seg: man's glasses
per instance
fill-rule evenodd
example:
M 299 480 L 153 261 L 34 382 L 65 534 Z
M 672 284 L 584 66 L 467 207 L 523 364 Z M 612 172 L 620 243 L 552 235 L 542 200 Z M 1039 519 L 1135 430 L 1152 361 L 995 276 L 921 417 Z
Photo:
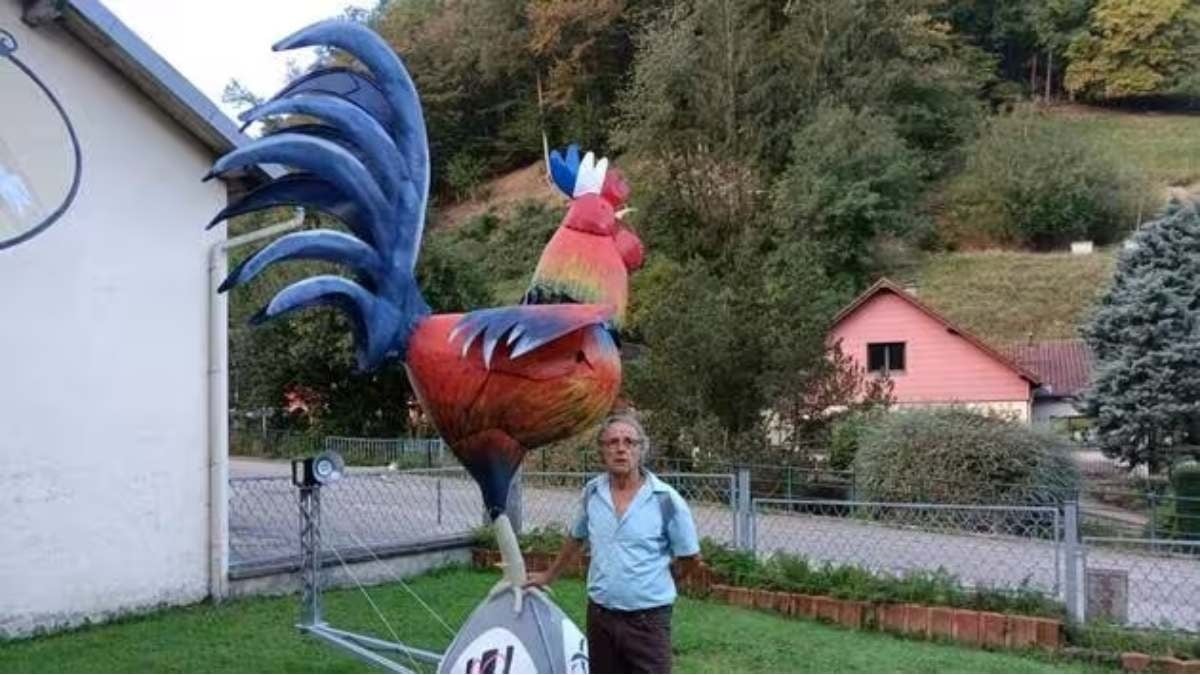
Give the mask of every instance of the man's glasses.
M 604 448 L 613 449 L 622 446 L 630 448 L 636 448 L 641 446 L 642 440 L 638 438 L 624 437 L 616 437 L 601 440 L 601 444 Z

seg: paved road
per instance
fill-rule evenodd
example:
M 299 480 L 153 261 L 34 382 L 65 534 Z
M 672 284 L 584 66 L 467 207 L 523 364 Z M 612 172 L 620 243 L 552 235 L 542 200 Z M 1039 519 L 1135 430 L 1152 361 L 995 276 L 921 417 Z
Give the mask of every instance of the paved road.
M 1064 565 L 1053 541 L 980 532 L 930 531 L 842 517 L 774 511 L 758 514 L 755 525 L 758 550 L 798 553 L 818 561 L 853 564 L 894 574 L 941 568 L 974 586 L 1014 588 L 1023 585 L 1053 594 L 1060 588 Z M 483 524 L 478 488 L 459 470 L 441 470 L 425 473 L 356 470 L 351 477 L 323 490 L 323 540 L 338 551 L 418 542 L 468 533 Z M 284 464 L 237 461 L 231 469 L 231 476 L 261 476 L 233 481 L 230 520 L 232 565 L 295 557 L 299 548 L 296 494 Z M 1166 622 L 1190 630 L 1200 631 L 1200 557 L 1168 556 L 1089 546 L 1088 567 L 1127 572 L 1130 620 L 1142 626 Z M 566 477 L 551 486 L 544 480 L 523 490 L 525 527 L 567 523 L 578 501 L 581 479 Z M 733 518 L 728 507 L 716 501 L 728 488 L 724 478 L 673 481 L 690 501 L 701 535 L 732 542 Z

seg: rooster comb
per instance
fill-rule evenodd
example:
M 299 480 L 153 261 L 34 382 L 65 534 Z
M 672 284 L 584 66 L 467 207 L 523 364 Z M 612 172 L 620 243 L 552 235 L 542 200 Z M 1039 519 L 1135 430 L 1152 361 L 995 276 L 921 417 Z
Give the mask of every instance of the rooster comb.
M 551 176 L 556 186 L 569 198 L 573 199 L 586 194 L 601 194 L 608 167 L 608 158 L 602 158 L 597 160 L 594 153 L 589 151 L 581 158 L 578 144 L 570 144 L 563 154 L 556 150 L 550 153 L 549 163 Z

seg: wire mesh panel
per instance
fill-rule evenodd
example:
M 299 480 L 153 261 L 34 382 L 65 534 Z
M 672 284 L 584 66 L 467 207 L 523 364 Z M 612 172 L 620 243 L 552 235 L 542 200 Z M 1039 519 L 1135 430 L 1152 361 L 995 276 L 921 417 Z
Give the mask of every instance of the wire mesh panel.
M 432 467 L 442 467 L 451 459 L 444 442 L 441 438 L 378 438 L 329 436 L 324 438 L 323 446 L 325 450 L 338 452 L 348 462 L 353 464 L 377 466 L 398 465 L 399 468 Z
M 657 475 L 660 479 L 675 488 L 688 504 L 694 518 L 699 535 L 725 543 L 733 543 L 733 516 L 732 505 L 734 477 L 729 474 L 665 473 Z M 594 475 L 577 472 L 522 472 L 523 528 L 554 526 L 566 529 L 578 511 L 583 486 Z
M 967 587 L 1017 590 L 1023 588 L 1057 596 L 1061 585 L 1061 518 L 1057 509 L 1050 507 L 955 505 L 850 501 L 754 499 L 753 541 L 759 555 L 781 551 L 821 562 L 854 565 L 880 573 L 902 576 L 910 572 L 945 570 Z
M 322 537 L 325 545 L 337 547 L 343 555 L 381 554 L 390 549 L 469 535 L 482 523 L 482 507 L 478 488 L 462 469 L 426 469 L 402 471 L 353 470 L 339 481 L 322 488 Z M 243 478 L 230 480 L 230 567 L 233 572 L 296 562 L 299 555 L 298 492 L 289 478 Z
M 1083 537 L 1087 546 L 1088 608 L 1093 618 L 1106 618 L 1141 628 L 1161 628 L 1180 631 L 1200 632 L 1200 540 L 1163 540 L 1114 537 Z

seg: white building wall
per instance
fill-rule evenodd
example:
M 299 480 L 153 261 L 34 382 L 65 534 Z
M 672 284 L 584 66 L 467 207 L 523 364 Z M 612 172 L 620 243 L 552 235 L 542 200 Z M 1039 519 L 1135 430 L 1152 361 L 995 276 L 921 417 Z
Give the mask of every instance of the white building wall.
M 199 182 L 213 159 L 203 147 L 91 51 L 55 25 L 30 28 L 20 21 L 20 3 L 0 0 L 0 25 L 19 40 L 18 55 L 55 93 L 75 125 L 84 157 L 79 195 L 64 217 L 38 236 L 0 253 L 0 372 L 0 515 L 0 635 L 20 635 L 35 628 L 67 625 L 119 611 L 198 600 L 206 595 L 208 570 L 206 382 L 207 250 L 224 232 L 205 233 L 202 226 L 226 201 L 220 181 Z
M 1020 400 L 1012 401 L 960 401 L 939 403 L 923 402 L 896 403 L 892 406 L 897 409 L 931 408 L 948 407 L 961 407 L 977 412 L 1027 424 L 1030 422 L 1031 412 L 1031 405 L 1029 401 Z

